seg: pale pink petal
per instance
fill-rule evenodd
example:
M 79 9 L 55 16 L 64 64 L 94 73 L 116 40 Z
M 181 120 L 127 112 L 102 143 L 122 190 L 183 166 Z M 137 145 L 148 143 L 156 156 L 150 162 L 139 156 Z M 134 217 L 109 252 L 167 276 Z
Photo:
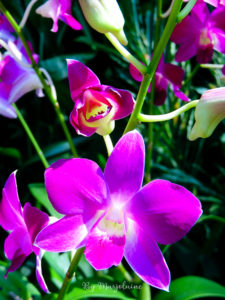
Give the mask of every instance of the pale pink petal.
M 200 201 L 190 192 L 182 186 L 163 180 L 158 179 L 150 182 L 139 191 L 131 200 L 127 205 L 126 210 L 130 213 L 129 217 L 133 219 L 157 242 L 163 244 L 170 244 L 176 242 L 185 236 L 196 222 L 202 213 Z
M 45 181 L 47 193 L 52 204 L 55 209 L 62 214 L 77 214 L 84 213 L 85 219 L 90 219 L 95 214 L 97 210 L 106 208 L 110 199 L 108 189 L 102 171 L 96 163 L 90 160 L 74 158 L 75 159 L 61 159 L 59 160 L 48 168 L 45 173 Z
M 115 203 L 123 203 L 130 200 L 130 199 L 140 188 L 142 184 L 144 169 L 144 164 L 145 148 L 143 139 L 141 135 L 136 131 L 132 131 L 123 136 L 116 145 L 106 164 L 105 171 L 105 177 L 108 184 L 112 200 Z
M 158 246 L 152 239 L 148 231 L 143 231 L 138 225 L 131 221 L 128 221 L 129 223 L 127 235 L 127 238 L 124 255 L 127 261 L 136 274 L 144 281 L 150 285 L 163 290 L 168 291 L 170 282 L 170 273 L 168 267 L 164 258 Z

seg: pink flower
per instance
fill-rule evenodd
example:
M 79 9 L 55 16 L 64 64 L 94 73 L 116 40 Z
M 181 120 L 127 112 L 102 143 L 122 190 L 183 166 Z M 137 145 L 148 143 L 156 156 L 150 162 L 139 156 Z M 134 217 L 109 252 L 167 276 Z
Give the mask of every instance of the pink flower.
M 172 34 L 171 39 L 175 44 L 180 44 L 180 47 L 177 52 L 175 58 L 177 62 L 185 61 L 196 55 L 197 55 L 197 61 L 200 63 L 208 63 L 212 59 L 213 49 L 225 54 L 225 21 L 224 23 L 225 8 L 224 6 L 220 6 L 214 10 L 211 15 L 206 4 L 202 1 L 198 1 L 191 11 L 190 15 L 183 19 L 183 21 L 176 26 Z
M 155 80 L 155 91 L 154 104 L 159 106 L 164 104 L 166 99 L 167 91 L 168 86 L 171 85 L 174 93 L 176 97 L 177 97 L 184 101 L 189 101 L 189 99 L 185 94 L 180 91 L 184 77 L 184 70 L 178 66 L 168 63 L 164 63 L 163 58 L 161 58 L 157 69 L 155 75 L 156 79 Z M 131 75 L 136 81 L 141 82 L 143 77 L 143 76 L 131 63 L 129 66 L 129 70 Z M 151 85 L 148 90 L 149 93 L 151 90 Z
M 127 91 L 104 85 L 101 85 L 98 78 L 90 69 L 80 62 L 75 60 L 67 60 L 68 66 L 68 74 L 71 96 L 75 103 L 74 108 L 70 116 L 70 121 L 77 133 L 85 136 L 89 136 L 96 132 L 101 135 L 108 135 L 114 128 L 114 120 L 120 119 L 126 117 L 132 112 L 134 105 L 134 100 L 131 94 Z
M 40 14 L 42 16 L 47 18 L 51 18 L 53 21 L 53 26 L 51 30 L 51 31 L 56 32 L 58 31 L 58 21 L 59 19 L 71 27 L 72 29 L 77 30 L 81 30 L 82 28 L 81 24 L 72 17 L 71 12 L 71 0 L 48 0 L 47 2 L 38 8 L 37 7 L 36 13 Z
M 32 206 L 27 202 L 22 209 L 18 196 L 15 172 L 9 176 L 9 177 L 5 184 L 2 194 L 2 199 L 0 203 L 0 224 L 4 230 L 10 231 L 9 235 L 6 239 L 4 245 L 4 251 L 7 258 L 12 261 L 12 262 L 6 274 L 6 278 L 8 273 L 17 270 L 23 263 L 27 256 L 34 252 L 36 256 L 36 274 L 39 285 L 45 292 L 49 292 L 42 276 L 41 263 L 41 259 L 44 253 L 39 248 L 33 245 L 35 239 L 37 235 L 44 227 L 48 225 L 49 219 L 47 214 Z
M 36 238 L 36 245 L 48 251 L 58 252 L 74 250 L 85 245 L 85 257 L 96 270 L 106 269 L 114 265 L 118 266 L 124 256 L 131 267 L 141 279 L 153 286 L 168 291 L 170 280 L 170 273 L 164 258 L 157 244 L 169 244 L 177 242 L 191 229 L 202 213 L 200 201 L 190 192 L 181 186 L 177 185 L 165 180 L 155 180 L 142 187 L 144 168 L 145 148 L 143 138 L 136 130 L 126 134 L 119 140 L 107 162 L 104 174 L 95 162 L 87 159 L 61 159 L 49 167 L 45 173 L 45 184 L 50 201 L 56 210 L 65 216 L 55 223 L 43 229 Z

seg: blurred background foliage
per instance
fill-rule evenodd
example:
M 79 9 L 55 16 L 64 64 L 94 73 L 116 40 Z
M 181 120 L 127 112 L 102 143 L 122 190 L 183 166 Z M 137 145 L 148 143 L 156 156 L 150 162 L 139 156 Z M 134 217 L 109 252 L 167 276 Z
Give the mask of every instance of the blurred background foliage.
M 58 34 L 50 32 L 52 21 L 35 14 L 35 8 L 45 1 L 40 0 L 35 5 L 24 30 L 25 37 L 32 43 L 35 53 L 39 54 L 39 64 L 48 70 L 55 84 L 61 108 L 66 119 L 75 144 L 80 156 L 93 159 L 104 169 L 107 154 L 102 138 L 96 134 L 89 138 L 78 136 L 68 122 L 69 115 L 74 105 L 70 95 L 65 58 L 78 59 L 92 69 L 100 79 L 102 83 L 131 91 L 136 96 L 139 84 L 132 79 L 129 73 L 128 64 L 110 44 L 104 36 L 91 29 L 84 20 L 77 0 L 73 2 L 72 13 L 83 26 L 83 31 L 74 31 L 60 21 Z M 221 122 L 211 137 L 190 142 L 187 138 L 194 121 L 194 111 L 190 111 L 170 121 L 153 125 L 153 146 L 151 170 L 151 179 L 162 178 L 181 184 L 193 192 L 202 202 L 204 214 L 225 217 L 225 122 Z M 199 222 L 189 234 L 181 241 L 163 250 L 172 275 L 171 293 L 165 293 L 152 289 L 152 294 L 155 299 L 195 299 L 199 297 L 210 300 L 225 295 L 225 272 L 224 268 L 225 262 L 225 223 L 207 219 Z M 54 213 L 48 201 L 43 184 L 44 169 L 18 120 L 11 120 L 0 116 L 0 186 L 2 187 L 11 172 L 18 168 L 17 180 L 20 198 L 22 203 L 28 202 L 50 213 Z M 32 130 L 50 163 L 62 157 L 71 157 L 71 153 L 51 104 L 46 97 L 39 99 L 33 91 L 18 101 L 18 106 Z M 151 55 L 154 44 L 154 31 L 156 19 L 156 1 L 138 0 L 119 0 L 126 21 L 125 30 L 129 42 L 128 49 L 143 62 L 146 54 Z M 113 283 L 121 283 L 124 279 L 123 273 L 114 268 L 96 273 L 83 258 L 79 266 L 76 284 L 74 279 L 67 299 L 87 299 L 94 296 L 97 298 L 134 299 L 138 298 L 138 290 L 129 290 L 102 289 L 96 284 L 100 281 L 111 287 Z M 0 299 L 55 299 L 55 294 L 44 296 L 37 285 L 34 273 L 34 257 L 27 259 L 23 267 L 9 276 L 6 282 L 3 277 L 5 269 L 9 264 L 4 257 L 3 244 L 6 233 L 0 228 L 1 239 L 0 254 Z M 210 88 L 224 86 L 225 79 L 220 70 L 210 70 L 199 67 L 195 58 L 180 65 L 185 69 L 185 78 L 182 90 L 193 100 L 198 99 L 203 92 Z M 43 273 L 50 288 L 53 292 L 60 288 L 69 263 L 69 254 L 54 254 L 46 253 L 43 262 Z M 20 21 L 29 0 L 2 1 L 16 19 Z M 154 114 L 166 113 L 182 105 L 181 101 L 173 96 L 172 90 L 168 90 L 166 103 L 160 107 L 154 107 Z M 128 119 L 116 121 L 116 130 L 111 134 L 114 144 L 120 138 Z M 165 55 L 165 61 L 174 63 L 173 57 L 176 50 L 174 43 L 168 43 Z M 146 140 L 148 146 L 148 125 L 140 124 L 138 128 Z M 214 52 L 213 63 L 225 63 L 224 56 Z M 96 293 L 81 288 L 85 278 L 89 282 Z M 144 114 L 149 112 L 150 99 L 149 94 L 143 109 Z M 168 8 L 170 1 L 164 1 L 163 10 Z M 165 22 L 163 19 L 160 30 L 162 31 Z M 191 289 L 195 294 L 188 298 Z M 134 277 L 137 283 L 140 284 L 138 278 Z M 200 279 L 192 276 L 198 276 L 205 279 Z M 125 263 L 125 267 L 129 270 L 129 266 Z

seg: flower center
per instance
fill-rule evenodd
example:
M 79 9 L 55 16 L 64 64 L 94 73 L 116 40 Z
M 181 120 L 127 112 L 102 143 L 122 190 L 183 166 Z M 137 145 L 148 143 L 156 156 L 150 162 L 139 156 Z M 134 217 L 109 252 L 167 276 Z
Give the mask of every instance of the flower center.
M 210 44 L 211 44 L 211 40 L 208 34 L 208 31 L 205 27 L 201 32 L 199 42 L 200 45 L 204 46 Z

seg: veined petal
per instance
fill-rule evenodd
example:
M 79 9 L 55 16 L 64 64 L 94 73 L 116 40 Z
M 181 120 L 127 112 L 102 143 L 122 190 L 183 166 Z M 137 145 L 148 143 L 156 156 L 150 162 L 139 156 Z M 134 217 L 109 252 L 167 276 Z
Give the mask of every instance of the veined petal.
M 84 222 L 82 215 L 77 215 L 73 216 L 68 216 L 64 217 L 58 221 L 44 228 L 37 236 L 35 243 L 36 246 L 47 251 L 54 252 L 63 252 L 72 250 L 76 249 L 79 245 L 85 238 L 87 236 L 88 230 L 86 225 Z
M 67 60 L 68 72 L 68 76 L 70 88 L 71 96 L 74 101 L 75 101 L 78 96 L 87 88 L 93 86 L 97 86 L 101 83 L 100 82 L 98 78 L 90 69 L 80 62 L 76 60 L 69 59 Z
M 85 219 L 90 219 L 95 214 L 97 210 L 106 208 L 110 199 L 108 189 L 102 171 L 96 163 L 87 159 L 73 158 L 75 159 L 61 159 L 59 160 L 48 168 L 45 173 L 45 181 L 47 193 L 52 204 L 55 209 L 62 214 L 77 214 L 84 213 Z
M 130 200 L 130 199 L 140 188 L 142 184 L 144 170 L 144 166 L 145 148 L 143 139 L 141 135 L 136 131 L 132 131 L 124 135 L 119 141 L 116 145 L 106 164 L 105 170 L 104 174 L 110 190 L 111 198 L 113 203 L 124 203 Z
M 23 209 L 23 214 L 24 218 L 32 243 L 33 243 L 37 235 L 41 230 L 42 229 L 48 225 L 49 219 L 48 215 L 45 213 L 36 208 L 31 206 L 30 203 L 26 203 Z
M 124 255 L 127 261 L 136 274 L 144 281 L 150 285 L 163 290 L 168 291 L 170 282 L 170 273 L 168 267 L 164 258 L 159 248 L 156 243 L 152 239 L 148 231 L 144 231 L 136 224 L 132 221 L 128 221 L 128 227 L 127 238 Z
M 40 250 L 38 255 L 36 257 L 36 277 L 39 285 L 45 293 L 49 293 L 49 291 L 42 274 L 42 271 L 41 260 L 44 253 L 44 251 L 42 250 Z
M 134 219 L 144 231 L 148 232 L 151 237 L 157 242 L 163 244 L 170 244 L 176 242 L 182 238 L 192 227 L 201 215 L 202 213 L 200 201 L 190 192 L 183 187 L 165 180 L 159 180 L 159 179 L 150 182 L 139 191 L 129 202 L 126 207 L 126 211 L 130 214 L 130 218 Z
M 2 195 L 2 199 L 0 203 L 0 225 L 6 230 L 12 230 L 17 227 L 24 227 L 25 225 L 23 220 L 22 211 L 21 205 L 18 196 L 16 179 L 15 174 L 16 176 L 16 171 L 11 174 L 7 180 L 3 189 Z
M 106 269 L 114 265 L 116 266 L 120 264 L 123 256 L 125 243 L 126 239 L 125 234 L 125 229 L 124 225 L 123 214 L 120 209 L 115 209 L 110 211 L 104 216 L 100 219 L 90 232 L 88 237 L 84 254 L 87 260 L 96 270 Z

